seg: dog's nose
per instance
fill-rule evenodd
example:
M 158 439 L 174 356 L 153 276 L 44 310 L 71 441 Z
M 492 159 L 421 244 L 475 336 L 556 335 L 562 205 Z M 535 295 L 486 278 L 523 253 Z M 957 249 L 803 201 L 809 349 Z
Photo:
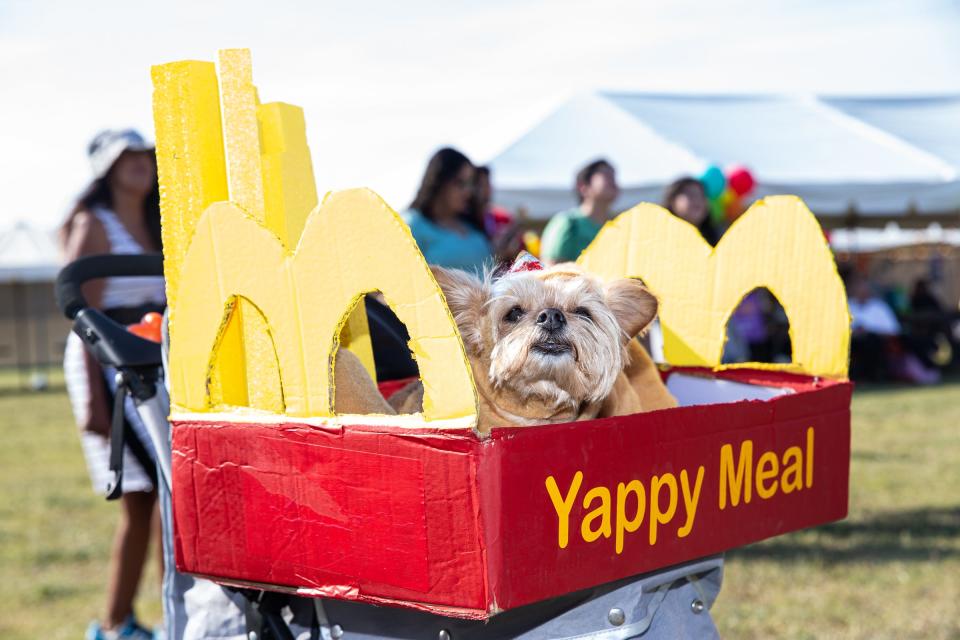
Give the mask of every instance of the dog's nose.
M 555 308 L 549 308 L 540 312 L 537 318 L 537 325 L 549 332 L 554 332 L 563 328 L 566 322 L 563 312 Z

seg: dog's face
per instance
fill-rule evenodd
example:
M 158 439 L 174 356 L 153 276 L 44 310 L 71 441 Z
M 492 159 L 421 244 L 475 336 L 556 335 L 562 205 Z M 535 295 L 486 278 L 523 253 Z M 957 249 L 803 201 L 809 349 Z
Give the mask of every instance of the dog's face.
M 435 268 L 434 273 L 444 293 L 474 365 L 475 376 L 487 375 L 477 383 L 493 396 L 490 400 L 499 407 L 515 407 L 533 399 L 550 412 L 569 410 L 578 415 L 581 406 L 601 401 L 609 395 L 616 379 L 625 366 L 627 342 L 646 328 L 656 316 L 657 300 L 638 280 L 624 279 L 604 285 L 572 264 L 563 264 L 545 270 L 510 273 L 498 278 L 488 275 L 482 280 L 464 272 Z

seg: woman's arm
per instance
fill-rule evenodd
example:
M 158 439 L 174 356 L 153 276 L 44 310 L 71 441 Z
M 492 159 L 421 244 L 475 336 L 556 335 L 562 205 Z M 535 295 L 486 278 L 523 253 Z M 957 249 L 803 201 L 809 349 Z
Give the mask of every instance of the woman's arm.
M 95 215 L 88 211 L 80 211 L 73 216 L 63 249 L 66 262 L 71 262 L 83 256 L 109 253 L 110 247 L 104 228 Z M 106 437 L 110 434 L 111 411 L 108 402 L 103 372 L 99 364 L 85 348 L 84 361 L 86 372 L 88 391 L 88 404 L 85 418 L 80 426 L 86 431 L 96 433 Z M 83 294 L 89 306 L 97 308 L 101 305 L 104 285 L 101 279 L 85 283 L 82 287 Z
M 100 254 L 110 253 L 110 245 L 103 226 L 93 213 L 82 209 L 73 216 L 63 248 L 65 262 L 69 263 L 81 257 Z M 101 304 L 104 284 L 101 280 L 95 280 L 85 283 L 82 287 L 82 292 L 89 306 L 99 308 Z

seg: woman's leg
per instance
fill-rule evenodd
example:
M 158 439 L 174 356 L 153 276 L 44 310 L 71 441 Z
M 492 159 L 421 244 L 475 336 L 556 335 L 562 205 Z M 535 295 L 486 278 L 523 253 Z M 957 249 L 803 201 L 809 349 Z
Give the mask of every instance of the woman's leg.
M 116 531 L 111 554 L 106 615 L 103 626 L 107 629 L 118 628 L 133 611 L 133 603 L 137 593 L 147 554 L 153 520 L 154 507 L 156 500 L 156 492 L 126 492 L 121 499 L 121 518 Z

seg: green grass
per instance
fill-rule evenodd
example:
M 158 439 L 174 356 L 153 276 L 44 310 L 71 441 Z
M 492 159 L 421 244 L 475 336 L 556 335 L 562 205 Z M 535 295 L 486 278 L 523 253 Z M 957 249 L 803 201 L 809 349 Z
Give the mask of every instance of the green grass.
M 80 639 L 89 620 L 101 616 L 105 603 L 108 553 L 120 507 L 93 494 L 66 396 L 62 389 L 43 393 L 17 392 L 13 385 L 0 388 L 0 590 L 0 639 Z M 150 624 L 160 622 L 159 579 L 154 552 L 142 585 L 137 615 Z
M 843 522 L 785 536 L 729 553 L 723 589 L 713 614 L 725 638 L 960 638 L 960 383 L 928 389 L 874 389 L 855 396 L 850 516 Z M 0 639 L 79 638 L 89 620 L 99 615 L 104 603 L 107 554 L 119 507 L 93 495 L 64 392 L 24 393 L 0 384 L 0 558 Z M 160 620 L 159 589 L 153 560 L 138 603 L 138 614 L 149 624 Z
M 30 390 L 34 377 L 40 377 L 46 381 L 46 389 L 51 390 L 63 390 L 64 386 L 63 368 L 58 364 L 52 364 L 48 366 L 27 367 L 22 371 L 15 367 L 7 366 L 0 367 L 0 394 Z
M 928 389 L 876 389 L 855 394 L 853 405 L 853 442 L 849 517 L 841 522 L 777 538 L 728 553 L 723 590 L 713 612 L 724 638 L 960 638 L 960 385 L 952 384 Z

